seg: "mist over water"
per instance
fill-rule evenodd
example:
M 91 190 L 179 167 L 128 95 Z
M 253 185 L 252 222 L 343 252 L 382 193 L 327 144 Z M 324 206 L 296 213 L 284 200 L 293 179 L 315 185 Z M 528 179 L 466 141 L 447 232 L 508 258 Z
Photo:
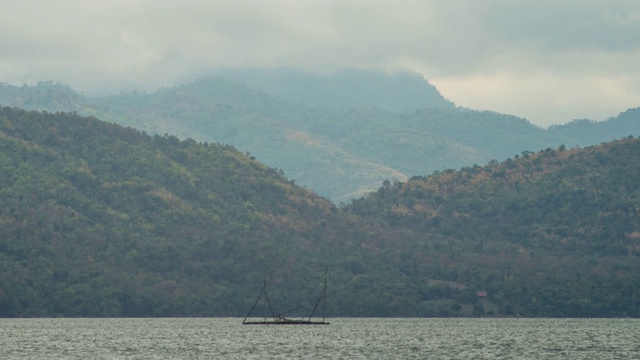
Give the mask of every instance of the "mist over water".
M 360 358 L 411 359 L 486 358 L 499 359 L 528 358 L 615 359 L 640 357 L 640 320 L 636 319 L 331 319 L 330 326 L 243 326 L 240 319 L 173 318 L 168 319 L 0 319 L 0 347 L 3 359 L 170 359 L 224 358 L 229 359 L 276 359 L 309 358 L 332 359 Z

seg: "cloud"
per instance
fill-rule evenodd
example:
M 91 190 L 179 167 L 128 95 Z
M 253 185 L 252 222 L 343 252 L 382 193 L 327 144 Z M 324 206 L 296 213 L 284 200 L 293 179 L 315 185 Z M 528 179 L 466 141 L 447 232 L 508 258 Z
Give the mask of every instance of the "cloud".
M 459 98 L 465 99 L 465 103 L 457 103 L 457 105 L 480 110 L 489 110 L 526 117 L 541 126 L 564 123 L 576 119 L 605 120 L 628 108 L 630 104 L 638 104 L 638 89 L 632 89 L 638 83 L 625 77 L 580 76 L 582 77 L 563 76 L 556 73 L 542 73 L 528 74 L 508 72 L 485 75 L 437 78 L 433 80 L 445 97 L 454 92 Z M 604 103 L 601 99 L 608 99 Z
M 636 35 L 640 29 L 640 4 L 628 1 L 593 2 L 575 1 L 554 2 L 544 1 L 538 1 L 512 5 L 507 13 L 501 16 L 499 11 L 489 12 L 486 23 L 492 29 L 494 34 L 505 41 L 538 43 L 549 49 L 593 49 L 614 52 L 633 50 L 640 48 L 640 39 Z
M 188 1 L 148 0 L 26 0 L 5 5 L 0 17 L 0 81 L 19 84 L 48 80 L 62 81 L 80 90 L 94 93 L 134 88 L 151 91 L 220 67 L 239 66 L 287 66 L 315 72 L 325 72 L 347 67 L 373 68 L 391 71 L 406 69 L 420 72 L 450 99 L 460 105 L 507 111 L 539 123 L 568 121 L 588 111 L 587 117 L 603 118 L 639 104 L 640 94 L 637 71 L 640 53 L 640 1 L 627 1 L 473 0 L 451 1 L 386 0 L 356 1 L 326 0 L 270 1 L 192 0 Z

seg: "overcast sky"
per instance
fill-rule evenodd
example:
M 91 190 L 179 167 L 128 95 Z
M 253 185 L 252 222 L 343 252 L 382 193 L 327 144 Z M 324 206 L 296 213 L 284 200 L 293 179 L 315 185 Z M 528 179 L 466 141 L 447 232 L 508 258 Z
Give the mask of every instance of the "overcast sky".
M 320 0 L 275 1 L 209 0 L 180 1 L 146 0 L 0 0 L 0 82 L 19 85 L 45 80 L 60 81 L 88 94 L 134 89 L 148 91 L 186 81 L 217 67 L 240 66 L 286 66 L 317 72 L 328 72 L 347 67 L 368 68 L 388 71 L 411 70 L 420 73 L 447 98 L 460 106 L 518 115 L 542 126 L 564 123 L 576 118 L 605 119 L 629 108 L 640 106 L 640 1 L 592 0 L 561 1 L 475 0 L 462 1 Z

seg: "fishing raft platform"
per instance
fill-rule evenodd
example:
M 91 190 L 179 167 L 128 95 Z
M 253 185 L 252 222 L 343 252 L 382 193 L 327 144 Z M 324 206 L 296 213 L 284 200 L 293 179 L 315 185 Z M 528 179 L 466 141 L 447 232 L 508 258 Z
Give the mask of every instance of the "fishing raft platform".
M 261 321 L 243 321 L 242 325 L 330 325 L 330 323 L 325 321 L 319 321 L 299 320 L 285 319 L 287 320 Z
M 271 307 L 270 301 L 268 297 L 266 287 L 267 287 L 266 276 L 264 281 L 262 290 L 253 306 L 242 322 L 243 325 L 330 325 L 330 323 L 325 321 L 324 312 L 327 288 L 328 266 L 325 272 L 324 288 L 313 310 L 306 320 L 302 319 L 297 320 L 286 318 L 283 314 L 275 315 Z M 263 299 L 265 304 L 265 318 L 261 321 L 247 321 L 247 320 L 260 300 Z M 311 320 L 313 317 L 317 309 L 322 302 L 323 313 L 322 320 Z M 267 319 L 266 312 L 267 306 L 270 311 L 272 317 Z

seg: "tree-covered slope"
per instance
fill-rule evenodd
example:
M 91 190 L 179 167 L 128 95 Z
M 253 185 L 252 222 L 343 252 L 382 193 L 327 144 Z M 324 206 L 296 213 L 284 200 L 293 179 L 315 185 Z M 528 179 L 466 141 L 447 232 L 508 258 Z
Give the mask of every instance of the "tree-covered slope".
M 632 138 L 583 149 L 550 149 L 535 153 L 528 152 L 504 162 L 441 172 L 427 177 L 415 177 L 405 183 L 386 183 L 378 192 L 340 209 L 228 145 L 200 143 L 171 136 L 149 136 L 135 129 L 69 114 L 31 112 L 3 107 L 0 113 L 0 316 L 244 316 L 254 302 L 266 274 L 275 311 L 313 307 L 322 285 L 324 265 L 330 266 L 328 316 L 640 316 L 640 243 L 638 171 L 640 140 Z M 478 298 L 477 291 L 486 291 L 488 296 Z
M 640 139 L 629 138 L 623 140 L 578 150 L 550 149 L 534 153 L 528 152 L 501 163 L 493 162 L 486 166 L 465 167 L 460 171 L 444 171 L 428 177 L 414 177 L 405 183 L 387 184 L 376 193 L 349 206 L 346 211 L 366 217 L 379 219 L 390 228 L 390 235 L 401 229 L 404 233 L 403 238 L 394 238 L 388 246 L 395 248 L 399 263 L 411 269 L 421 269 L 432 277 L 487 291 L 501 313 L 531 316 L 638 316 L 640 312 L 640 186 Z
M 321 281 L 321 272 L 325 262 L 315 256 L 307 260 L 308 253 L 318 254 L 320 246 L 302 235 L 334 218 L 336 209 L 328 202 L 286 180 L 280 173 L 262 165 L 227 145 L 198 143 L 189 139 L 181 141 L 173 136 L 148 136 L 137 130 L 74 115 L 27 112 L 4 107 L 0 112 L 0 316 L 115 316 L 238 315 L 247 309 L 256 287 L 261 285 L 263 264 L 268 266 L 281 277 L 287 277 L 299 300 L 307 300 L 307 286 L 298 286 L 309 278 Z M 303 259 L 308 269 L 318 270 L 317 279 L 299 267 Z

